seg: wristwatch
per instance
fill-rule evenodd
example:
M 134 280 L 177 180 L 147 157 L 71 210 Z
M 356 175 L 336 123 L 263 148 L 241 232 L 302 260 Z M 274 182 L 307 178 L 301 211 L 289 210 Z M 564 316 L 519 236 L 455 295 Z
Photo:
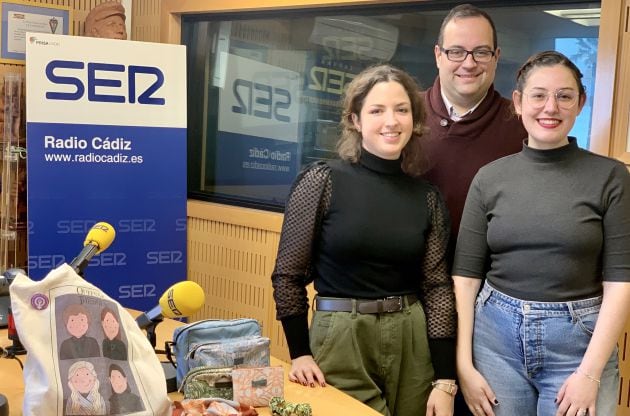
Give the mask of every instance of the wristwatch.
M 452 396 L 456 395 L 458 389 L 457 384 L 445 381 L 432 381 L 431 384 L 433 388 L 443 391 L 447 393 Z

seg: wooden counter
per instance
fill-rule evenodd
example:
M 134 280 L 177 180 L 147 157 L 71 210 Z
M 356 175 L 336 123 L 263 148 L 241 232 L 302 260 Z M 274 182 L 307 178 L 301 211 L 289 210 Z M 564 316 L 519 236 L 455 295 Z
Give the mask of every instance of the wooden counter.
M 348 416 L 377 416 L 381 414 L 331 386 L 323 388 L 319 387 L 311 388 L 290 382 L 287 377 L 289 364 L 272 357 L 271 365 L 282 365 L 285 369 L 285 399 L 291 402 L 306 402 L 310 404 L 313 410 L 313 416 L 343 415 Z M 0 393 L 8 398 L 10 410 L 9 416 L 22 416 L 22 404 L 24 392 L 24 384 L 22 371 L 17 360 L 0 359 Z M 164 345 L 164 341 L 172 338 L 173 330 L 182 323 L 172 320 L 166 320 L 157 326 L 157 346 Z M 7 330 L 3 328 L 0 332 L 0 345 L 4 347 L 11 345 L 7 337 Z M 260 416 L 272 416 L 269 408 L 256 408 Z M 172 393 L 168 396 L 175 401 L 183 397 L 178 393 Z M 20 360 L 25 361 L 27 356 L 19 356 Z M 133 315 L 138 313 L 131 310 Z

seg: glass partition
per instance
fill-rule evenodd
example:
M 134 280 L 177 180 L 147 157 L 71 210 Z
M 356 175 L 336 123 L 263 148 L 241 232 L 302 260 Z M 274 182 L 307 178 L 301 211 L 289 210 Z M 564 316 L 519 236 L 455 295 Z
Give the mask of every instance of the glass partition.
M 390 62 L 412 73 L 423 87 L 431 86 L 437 74 L 433 50 L 442 20 L 452 5 L 431 1 L 410 5 L 354 8 L 330 8 L 289 11 L 183 16 L 181 41 L 188 46 L 188 101 L 189 197 L 273 210 L 282 210 L 292 182 L 303 166 L 317 160 L 335 157 L 341 101 L 345 86 L 365 67 L 380 62 Z M 502 1 L 483 8 L 495 19 L 501 53 L 495 86 L 504 96 L 511 96 L 516 70 L 527 57 L 540 50 L 555 49 L 567 54 L 582 70 L 589 99 L 571 134 L 576 136 L 581 147 L 588 148 L 599 26 L 599 2 L 522 2 L 516 7 L 512 2 Z

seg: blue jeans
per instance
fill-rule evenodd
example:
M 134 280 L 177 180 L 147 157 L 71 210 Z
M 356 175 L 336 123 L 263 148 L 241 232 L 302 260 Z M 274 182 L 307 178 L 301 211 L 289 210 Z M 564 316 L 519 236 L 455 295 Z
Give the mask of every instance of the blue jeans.
M 561 386 L 580 364 L 591 338 L 603 297 L 592 298 L 568 302 L 532 302 L 513 298 L 494 289 L 486 282 L 478 295 L 475 306 L 475 319 L 473 339 L 473 354 L 475 367 L 484 376 L 500 402 L 494 409 L 496 416 L 554 416 L 558 406 L 554 401 Z M 596 406 L 597 416 L 612 416 L 616 415 L 619 381 L 617 347 L 603 370 Z

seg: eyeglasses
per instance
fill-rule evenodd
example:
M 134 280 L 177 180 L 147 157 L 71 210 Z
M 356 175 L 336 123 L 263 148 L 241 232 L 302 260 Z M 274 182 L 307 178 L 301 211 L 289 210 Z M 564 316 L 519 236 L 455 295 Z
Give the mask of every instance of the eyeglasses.
M 574 107 L 578 101 L 578 93 L 572 90 L 561 89 L 554 92 L 536 91 L 531 91 L 524 94 L 529 104 L 535 109 L 540 109 L 544 107 L 548 101 L 550 96 L 554 96 L 557 104 L 560 109 L 568 110 Z
M 468 55 L 472 55 L 474 61 L 478 63 L 486 63 L 490 62 L 492 58 L 495 54 L 495 51 L 484 49 L 475 50 L 471 51 L 460 48 L 455 48 L 447 49 L 440 47 L 441 51 L 446 54 L 448 60 L 455 62 L 462 62 L 467 59 Z

